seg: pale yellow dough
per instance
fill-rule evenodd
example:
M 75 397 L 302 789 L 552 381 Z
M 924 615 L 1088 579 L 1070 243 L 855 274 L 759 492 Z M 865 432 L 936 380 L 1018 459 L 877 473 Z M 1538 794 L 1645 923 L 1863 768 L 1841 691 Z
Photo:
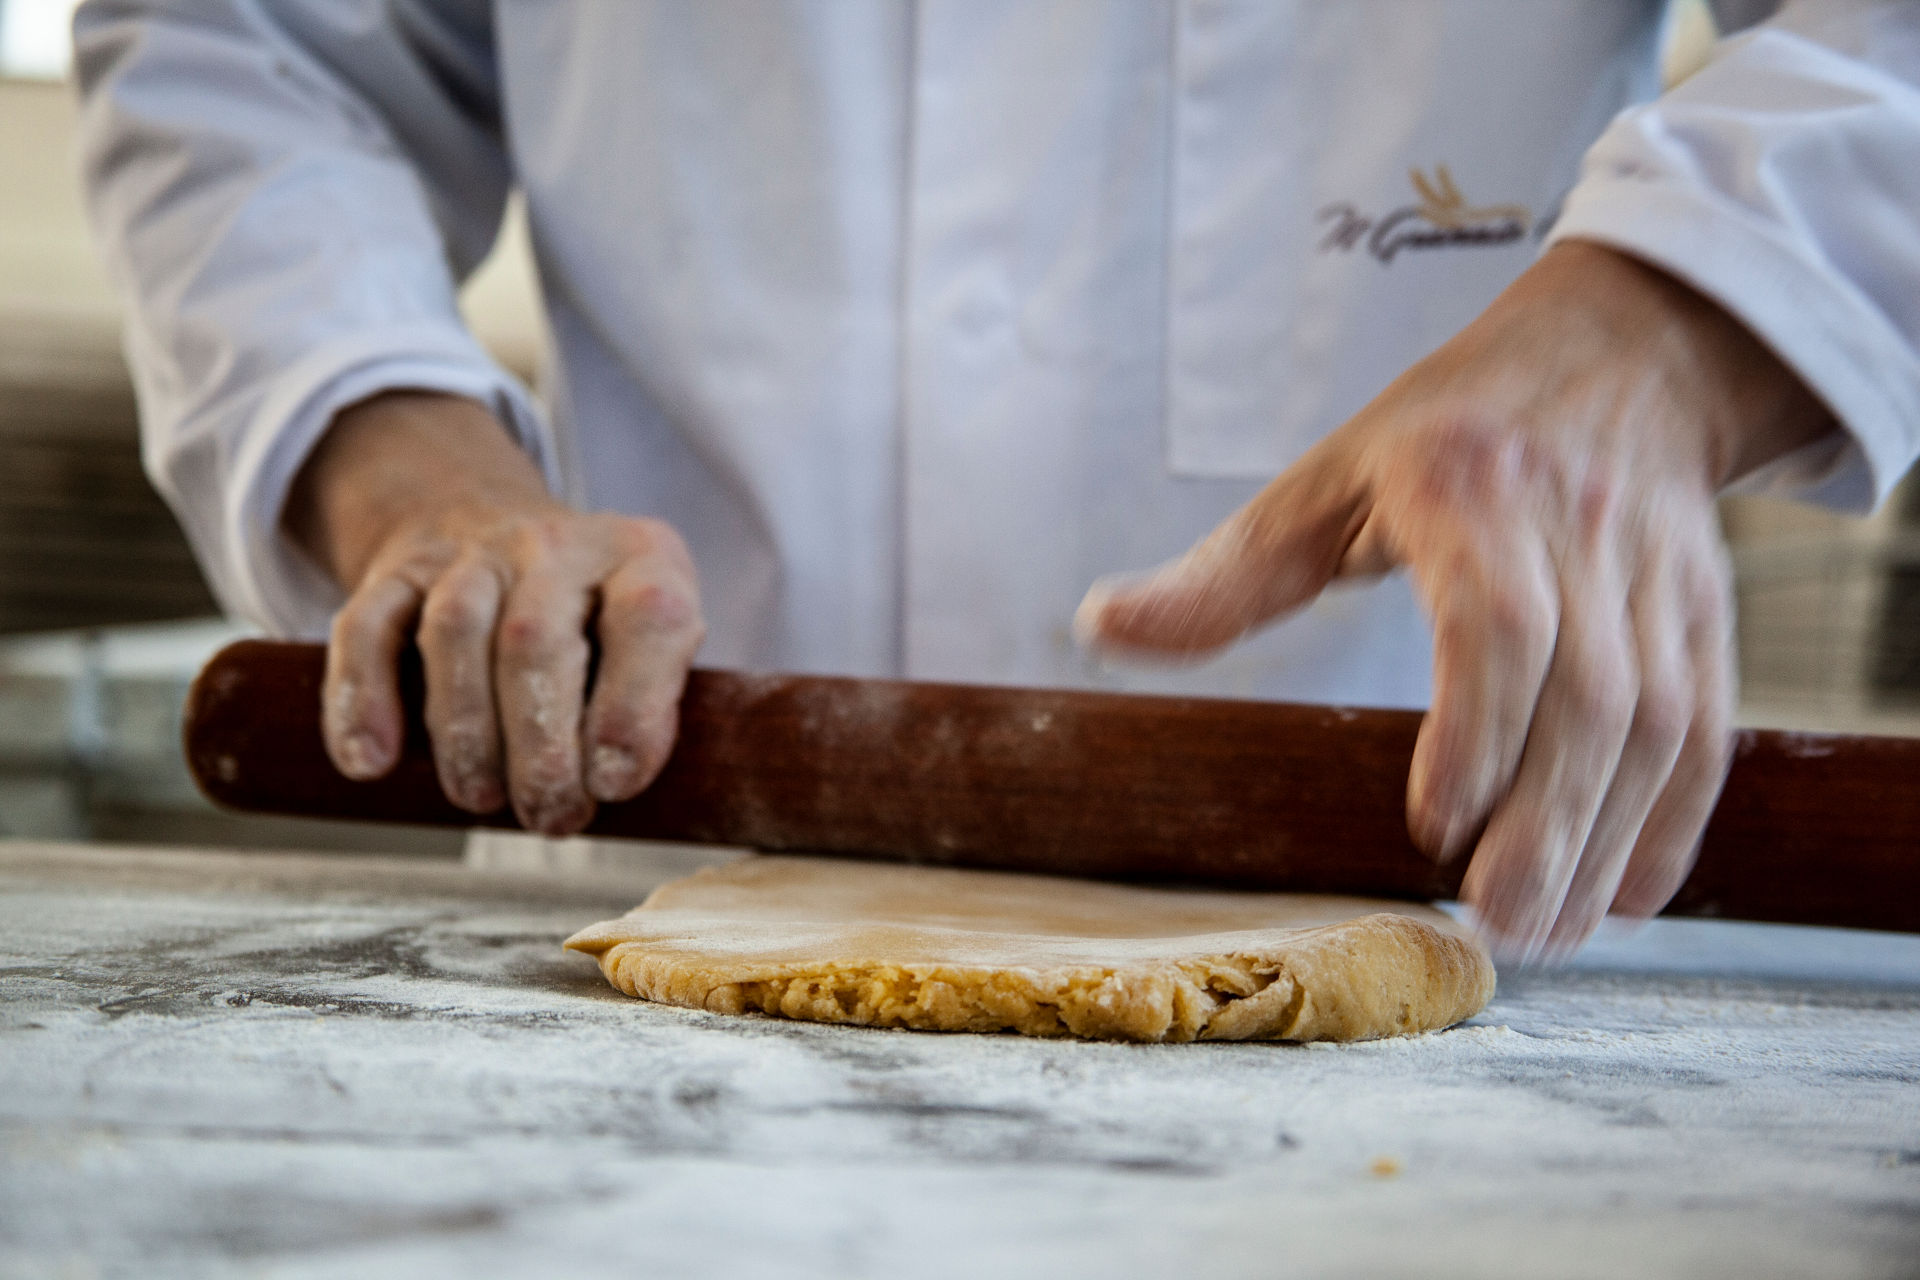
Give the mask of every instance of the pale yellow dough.
M 1159 1041 L 1210 1039 L 1354 1040 L 1443 1028 L 1479 1012 L 1493 993 L 1494 969 L 1482 946 L 1443 914 L 1425 906 L 1347 897 L 1158 889 L 1035 876 L 816 858 L 763 856 L 709 869 L 663 886 L 627 915 L 583 929 L 564 945 L 594 956 L 613 986 L 642 999 L 730 1014 L 759 1012 L 815 1021 L 946 1031 L 997 1032 Z

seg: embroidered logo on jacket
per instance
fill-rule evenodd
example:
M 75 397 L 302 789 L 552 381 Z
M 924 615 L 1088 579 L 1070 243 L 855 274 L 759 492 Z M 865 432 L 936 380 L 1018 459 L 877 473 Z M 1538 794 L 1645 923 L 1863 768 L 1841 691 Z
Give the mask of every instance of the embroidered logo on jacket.
M 1534 223 L 1530 211 L 1519 203 L 1471 207 L 1462 195 L 1446 165 L 1436 165 L 1431 178 L 1417 168 L 1410 171 L 1410 180 L 1420 200 L 1376 218 L 1360 211 L 1351 201 L 1338 201 L 1318 210 L 1315 220 L 1329 228 L 1318 246 L 1320 252 L 1350 252 L 1359 247 L 1387 265 L 1402 251 L 1457 247 L 1498 247 L 1525 238 Z

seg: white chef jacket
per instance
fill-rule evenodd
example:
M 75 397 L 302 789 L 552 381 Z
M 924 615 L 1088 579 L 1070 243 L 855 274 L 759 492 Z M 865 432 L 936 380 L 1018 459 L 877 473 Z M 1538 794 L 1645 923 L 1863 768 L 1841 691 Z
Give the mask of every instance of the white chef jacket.
M 1772 477 L 1852 508 L 1882 496 L 1920 448 L 1920 3 L 1806 0 L 1725 44 L 1705 71 L 1657 102 L 1655 0 L 92 0 L 75 21 L 90 207 L 132 310 L 128 336 L 152 476 L 179 513 L 226 607 L 280 634 L 321 634 L 341 595 L 278 531 L 290 477 L 337 410 L 383 388 L 435 388 L 488 401 L 558 490 L 586 507 L 662 516 L 685 533 L 703 579 L 713 664 L 1048 684 L 1094 683 L 1384 705 L 1425 703 L 1430 639 L 1405 581 L 1342 589 L 1206 667 L 1107 673 L 1074 652 L 1069 619 L 1091 579 L 1175 555 L 1481 309 L 1557 235 L 1611 242 L 1677 273 L 1738 314 L 1838 412 L 1846 434 L 1784 462 Z M 554 346 L 549 408 L 490 361 L 457 320 L 456 281 L 484 255 L 513 186 L 525 194 Z

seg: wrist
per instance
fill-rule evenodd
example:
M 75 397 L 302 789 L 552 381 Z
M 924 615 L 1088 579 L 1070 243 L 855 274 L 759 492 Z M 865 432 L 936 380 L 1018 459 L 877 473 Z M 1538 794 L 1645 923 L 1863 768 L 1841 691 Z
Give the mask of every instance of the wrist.
M 556 507 L 538 470 L 499 421 L 482 405 L 466 398 L 435 392 L 391 391 L 342 409 L 309 455 L 290 487 L 281 522 L 286 533 L 346 590 L 351 591 L 384 546 L 403 530 L 455 520 L 461 512 Z
M 1671 402 L 1701 428 L 1705 478 L 1715 492 L 1838 428 L 1830 411 L 1793 370 L 1732 313 L 1675 276 L 1650 263 L 1598 243 L 1568 239 L 1555 245 L 1539 264 L 1566 270 L 1579 292 L 1614 311 L 1622 340 L 1642 349 L 1659 372 Z

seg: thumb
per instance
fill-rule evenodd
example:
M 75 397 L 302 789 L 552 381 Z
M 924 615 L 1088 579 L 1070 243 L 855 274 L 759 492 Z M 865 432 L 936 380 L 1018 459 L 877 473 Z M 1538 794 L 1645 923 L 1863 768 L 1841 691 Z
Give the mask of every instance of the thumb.
M 1337 574 L 1366 512 L 1356 497 L 1329 502 L 1325 475 L 1295 467 L 1183 555 L 1146 575 L 1129 574 L 1100 579 L 1089 589 L 1075 616 L 1075 635 L 1084 646 L 1099 653 L 1196 657 L 1222 648 L 1258 626 L 1313 599 Z

